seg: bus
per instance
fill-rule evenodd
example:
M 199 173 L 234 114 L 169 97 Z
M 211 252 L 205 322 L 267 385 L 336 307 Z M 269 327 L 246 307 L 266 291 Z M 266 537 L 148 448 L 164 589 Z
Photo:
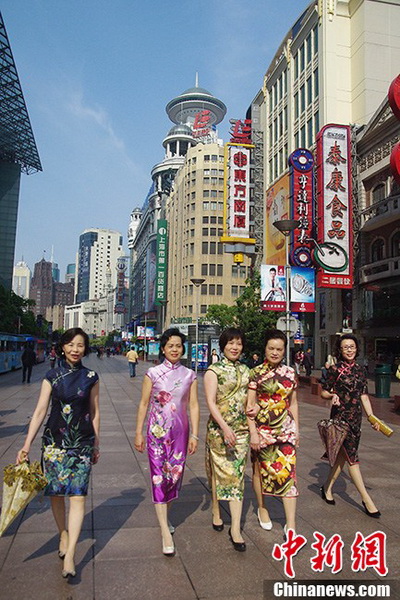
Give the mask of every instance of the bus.
M 21 358 L 24 348 L 27 343 L 30 343 L 36 354 L 37 363 L 44 362 L 47 344 L 46 340 L 40 339 L 33 336 L 22 334 L 14 334 L 0 333 L 0 373 L 8 372 L 22 367 Z

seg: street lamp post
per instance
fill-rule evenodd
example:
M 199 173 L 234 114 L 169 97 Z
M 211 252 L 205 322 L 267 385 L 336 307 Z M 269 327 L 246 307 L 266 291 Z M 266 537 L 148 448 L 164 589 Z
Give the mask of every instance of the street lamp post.
M 168 300 L 159 300 L 159 303 L 161 307 L 161 332 L 165 331 L 164 330 L 165 324 L 166 310 L 166 306 L 168 302 Z
M 191 278 L 191 282 L 196 288 L 196 311 L 195 334 L 195 372 L 197 376 L 198 368 L 198 344 L 199 322 L 199 293 L 198 289 L 201 284 L 206 280 L 203 278 Z
M 285 271 L 286 293 L 286 334 L 288 339 L 286 349 L 286 362 L 289 367 L 290 364 L 290 285 L 291 269 L 289 259 L 289 237 L 292 231 L 296 229 L 300 223 L 298 220 L 290 219 L 285 219 L 283 220 L 276 221 L 272 224 L 285 236 Z

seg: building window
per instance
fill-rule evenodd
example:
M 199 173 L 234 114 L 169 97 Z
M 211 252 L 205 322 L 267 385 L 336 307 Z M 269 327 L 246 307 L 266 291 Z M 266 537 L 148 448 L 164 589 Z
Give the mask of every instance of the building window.
M 238 295 L 238 287 L 237 285 L 233 285 L 232 287 L 231 285 L 231 294 L 233 297 L 237 297 Z
M 218 255 L 222 255 L 223 253 L 223 244 L 220 242 L 219 241 L 217 245 L 218 247 Z
M 207 256 L 208 252 L 208 242 L 204 242 L 203 240 L 202 245 L 202 254 L 206 254 Z
M 203 210 L 209 210 L 209 202 L 203 202 Z
M 203 216 L 202 220 L 203 224 L 208 224 L 209 222 L 209 217 L 207 216 Z
M 317 99 L 319 94 L 319 86 L 318 73 L 318 69 L 316 69 L 313 74 L 314 84 L 314 98 Z
M 236 264 L 232 265 L 232 277 L 233 277 L 237 278 L 238 276 L 238 266 L 239 265 Z
M 307 38 L 307 65 L 310 61 L 311 63 L 312 55 L 312 43 L 311 32 L 310 32 Z
M 217 217 L 215 216 L 211 216 L 210 219 L 210 223 L 212 224 L 216 224 L 217 220 Z
M 191 314 L 193 313 L 193 307 L 192 305 L 188 305 L 188 313 Z
M 210 161 L 210 155 L 204 155 L 204 161 L 206 162 Z
M 309 105 L 311 104 L 313 99 L 312 90 L 312 80 L 311 75 L 307 80 L 306 84 L 307 86 L 307 105 Z
M 371 262 L 375 262 L 380 261 L 384 259 L 384 239 L 380 238 L 374 241 L 371 246 Z
M 202 235 L 204 236 L 208 236 L 208 231 L 209 231 L 207 227 L 203 227 L 202 230 Z
M 207 284 L 202 284 L 201 287 L 201 295 L 207 295 Z
M 203 196 L 204 198 L 208 198 L 210 195 L 210 194 L 209 190 L 204 190 L 203 192 Z
M 210 284 L 209 287 L 209 295 L 215 295 L 215 284 Z
M 218 156 L 216 155 L 212 155 L 211 158 L 212 162 L 217 162 L 218 160 Z
M 391 242 L 391 256 L 394 257 L 399 257 L 400 255 L 400 231 L 397 231 L 393 236 Z
M 207 305 L 201 305 L 200 310 L 201 314 L 206 314 L 207 312 Z
M 207 276 L 208 274 L 208 265 L 206 264 L 202 264 L 201 269 L 201 275 L 203 276 Z
M 386 184 L 382 183 L 378 185 L 373 189 L 372 194 L 373 203 L 375 203 L 385 199 L 386 196 L 385 185 Z
M 223 274 L 223 265 L 221 264 L 217 264 L 217 276 L 221 276 L 222 278 Z
M 215 227 L 211 227 L 210 230 L 210 236 L 216 236 L 217 234 L 217 229 Z
M 216 265 L 214 264 L 210 264 L 209 267 L 209 275 L 211 276 L 215 276 L 216 272 Z
M 217 287 L 217 295 L 223 295 L 223 286 L 220 284 L 218 284 Z
M 216 254 L 216 242 L 210 242 L 209 247 L 209 253 L 212 254 Z
M 189 270 L 189 276 L 192 277 L 193 277 L 194 273 L 194 265 L 190 265 Z

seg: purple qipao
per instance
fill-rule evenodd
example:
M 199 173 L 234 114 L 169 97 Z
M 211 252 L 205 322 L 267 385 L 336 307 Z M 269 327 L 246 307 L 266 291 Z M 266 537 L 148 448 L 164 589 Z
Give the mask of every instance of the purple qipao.
M 147 447 L 150 467 L 153 503 L 167 503 L 177 498 L 181 486 L 186 458 L 189 434 L 189 423 L 187 411 L 191 386 L 196 377 L 195 373 L 178 362 L 174 364 L 165 359 L 163 363 L 149 369 L 146 374 L 152 382 L 152 390 L 150 400 L 150 410 L 147 427 Z

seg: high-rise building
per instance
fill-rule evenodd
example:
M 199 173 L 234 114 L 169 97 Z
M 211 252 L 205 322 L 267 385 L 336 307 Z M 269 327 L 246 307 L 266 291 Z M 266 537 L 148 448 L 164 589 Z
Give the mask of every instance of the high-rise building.
M 67 267 L 65 277 L 65 282 L 75 284 L 76 272 L 76 265 L 75 263 L 71 263 L 67 265 Z
M 16 294 L 25 299 L 29 298 L 31 276 L 31 272 L 28 266 L 24 261 L 20 261 L 14 266 L 13 277 L 13 290 Z
M 360 126 L 367 123 L 386 96 L 389 84 L 398 73 L 400 61 L 400 50 L 397 25 L 400 21 L 400 0 L 349 0 L 326 2 L 313 0 L 286 35 L 266 71 L 262 85 L 250 108 L 254 129 L 261 134 L 263 150 L 263 189 L 257 200 L 264 209 L 264 262 L 269 263 L 276 248 L 274 237 L 280 236 L 273 226 L 273 220 L 283 219 L 286 210 L 283 199 L 288 197 L 288 156 L 298 147 L 314 150 L 317 132 L 327 123 Z M 315 342 L 314 353 L 317 366 L 321 365 L 334 345 L 337 332 L 342 331 L 344 311 L 342 289 L 328 289 L 317 291 L 315 325 L 306 322 L 310 344 Z M 357 127 L 353 127 L 353 143 L 355 136 Z
M 123 255 L 122 236 L 119 232 L 107 229 L 98 229 L 94 228 L 84 230 L 79 239 L 79 243 L 77 269 L 77 290 L 76 303 L 80 303 L 87 300 L 99 298 L 107 293 L 107 268 L 111 269 L 111 285 L 115 289 L 117 281 L 117 275 L 116 266 L 118 258 Z
M 30 288 L 30 298 L 36 302 L 35 306 L 33 307 L 33 311 L 36 316 L 39 315 L 45 316 L 46 310 L 47 307 L 51 307 L 53 303 L 53 290 L 52 267 L 52 263 L 43 259 L 34 265 L 34 272 Z
M 0 266 L 0 284 L 8 289 L 12 289 L 15 245 L 21 171 L 28 174 L 43 170 L 42 169 L 22 90 L 4 23 L 0 13 L 0 88 L 2 92 L 0 114 Z

